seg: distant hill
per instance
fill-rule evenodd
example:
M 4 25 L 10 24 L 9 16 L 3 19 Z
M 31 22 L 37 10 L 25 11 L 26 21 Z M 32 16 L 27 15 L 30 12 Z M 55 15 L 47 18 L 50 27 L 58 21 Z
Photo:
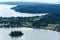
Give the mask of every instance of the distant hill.
M 11 8 L 12 9 L 13 9 L 18 12 L 25 13 L 60 13 L 59 9 L 60 11 L 60 4 L 51 4 L 39 3 L 30 3 L 26 2 L 28 3 L 24 2 L 26 3 L 21 3 L 15 7 Z
M 60 13 L 59 9 L 60 11 L 60 4 L 51 4 L 45 3 L 41 3 L 29 2 L 0 2 L 0 4 L 4 4 L 13 5 L 17 5 L 17 6 L 10 9 L 13 9 L 18 12 L 25 13 Z

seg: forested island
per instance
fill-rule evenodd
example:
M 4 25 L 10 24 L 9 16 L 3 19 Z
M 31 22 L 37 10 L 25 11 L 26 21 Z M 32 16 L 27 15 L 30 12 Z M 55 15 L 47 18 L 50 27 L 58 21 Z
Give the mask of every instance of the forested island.
M 8 28 L 21 27 L 26 27 L 33 28 L 44 29 L 49 30 L 58 31 L 59 33 L 60 29 L 60 14 L 56 13 L 57 14 L 49 14 L 44 16 L 40 16 L 28 17 L 0 17 L 0 28 Z

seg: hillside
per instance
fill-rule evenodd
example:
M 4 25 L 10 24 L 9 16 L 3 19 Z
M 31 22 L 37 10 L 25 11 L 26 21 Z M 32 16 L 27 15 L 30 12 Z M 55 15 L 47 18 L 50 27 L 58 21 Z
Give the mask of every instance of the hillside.
M 25 3 L 15 6 L 17 7 L 10 8 L 18 12 L 25 13 L 60 13 L 59 9 L 60 11 L 60 4 L 50 4 L 38 3 L 30 3 L 24 4 Z
M 18 12 L 27 13 L 60 13 L 59 9 L 60 11 L 60 4 L 51 4 L 45 3 L 41 3 L 29 2 L 0 2 L 0 4 L 4 4 L 13 5 L 17 5 L 17 6 L 10 9 L 13 9 Z

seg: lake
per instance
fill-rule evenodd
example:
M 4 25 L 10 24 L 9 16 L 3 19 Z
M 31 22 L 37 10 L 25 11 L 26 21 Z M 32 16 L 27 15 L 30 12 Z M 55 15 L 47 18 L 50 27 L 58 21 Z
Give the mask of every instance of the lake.
M 0 40 L 60 40 L 60 33 L 59 33 L 55 31 L 45 30 L 39 29 L 27 28 L 0 28 Z M 12 31 L 21 31 L 25 34 L 21 37 L 13 37 L 9 36 L 9 33 Z
M 0 28 L 0 40 L 60 40 L 60 33 L 55 31 L 47 30 L 38 29 L 28 28 Z M 17 16 L 22 17 L 27 17 L 34 16 L 38 16 L 47 15 L 45 13 L 43 14 L 34 14 L 22 13 L 16 12 L 13 10 L 9 8 L 11 8 L 17 5 L 1 5 L 0 3 L 0 17 L 19 17 Z M 17 31 L 15 30 L 21 31 L 25 34 L 21 37 L 10 37 L 9 34 L 11 31 Z

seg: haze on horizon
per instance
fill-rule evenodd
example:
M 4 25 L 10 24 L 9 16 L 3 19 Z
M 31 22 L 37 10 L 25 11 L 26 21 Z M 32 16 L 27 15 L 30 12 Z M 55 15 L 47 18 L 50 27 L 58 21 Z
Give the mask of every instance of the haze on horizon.
M 5 1 L 10 2 L 10 1 L 13 2 L 11 1 L 17 2 L 15 1 L 22 2 L 36 2 L 47 3 L 53 3 L 60 4 L 60 0 L 0 0 L 0 2 L 7 2 Z

